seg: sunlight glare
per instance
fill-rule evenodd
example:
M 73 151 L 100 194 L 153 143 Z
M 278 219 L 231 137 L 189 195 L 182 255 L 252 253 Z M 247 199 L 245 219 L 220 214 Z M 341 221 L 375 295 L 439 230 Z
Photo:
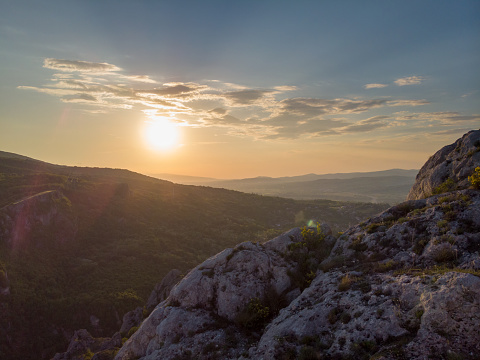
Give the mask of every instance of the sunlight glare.
M 168 118 L 160 117 L 156 117 L 151 120 L 147 121 L 144 130 L 144 136 L 147 143 L 152 149 L 160 151 L 171 150 L 178 145 L 179 137 L 179 130 L 176 124 L 171 122 Z

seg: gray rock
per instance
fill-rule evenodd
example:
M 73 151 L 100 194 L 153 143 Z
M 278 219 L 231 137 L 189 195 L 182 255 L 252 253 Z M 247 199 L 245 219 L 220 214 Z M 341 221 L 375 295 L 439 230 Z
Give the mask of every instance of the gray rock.
M 432 195 L 435 189 L 447 180 L 452 178 L 455 189 L 465 189 L 469 187 L 468 176 L 471 175 L 476 167 L 480 166 L 480 130 L 475 130 L 468 133 L 454 143 L 444 147 L 432 156 L 419 171 L 415 183 L 407 196 L 407 200 L 421 199 Z
M 120 329 L 120 333 L 124 335 L 127 335 L 130 329 L 137 326 L 142 322 L 143 318 L 143 308 L 141 307 L 137 307 L 137 308 L 131 311 L 126 313 L 123 317 L 122 325 Z
M 177 269 L 173 269 L 167 273 L 160 283 L 157 284 L 148 299 L 146 306 L 147 311 L 150 312 L 161 302 L 167 298 L 172 288 L 180 281 L 182 273 Z

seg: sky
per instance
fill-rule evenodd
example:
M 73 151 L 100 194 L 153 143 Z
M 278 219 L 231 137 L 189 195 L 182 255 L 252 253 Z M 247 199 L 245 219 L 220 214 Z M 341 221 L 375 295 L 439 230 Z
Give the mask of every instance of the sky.
M 221 178 L 237 178 L 386 170 L 394 168 L 419 169 L 427 159 L 443 146 L 452 143 L 468 131 L 480 128 L 480 1 L 404 0 L 230 1 L 108 0 L 56 1 L 0 0 L 0 149 L 56 164 L 124 168 L 146 174 L 164 173 Z

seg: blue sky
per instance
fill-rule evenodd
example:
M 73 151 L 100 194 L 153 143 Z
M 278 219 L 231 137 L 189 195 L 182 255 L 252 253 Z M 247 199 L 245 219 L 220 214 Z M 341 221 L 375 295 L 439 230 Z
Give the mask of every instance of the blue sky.
M 454 141 L 469 129 L 479 129 L 480 1 L 474 1 L 173 1 L 3 1 L 0 17 L 0 150 L 10 151 L 56 163 L 127 168 L 145 173 L 165 172 L 227 178 L 265 175 L 278 176 L 318 173 L 381 170 L 391 168 L 418 168 L 439 148 Z M 157 142 L 166 142 L 165 133 L 177 139 L 168 148 L 149 143 L 153 131 L 160 131 Z M 151 127 L 156 123 L 174 125 L 176 136 L 166 127 Z

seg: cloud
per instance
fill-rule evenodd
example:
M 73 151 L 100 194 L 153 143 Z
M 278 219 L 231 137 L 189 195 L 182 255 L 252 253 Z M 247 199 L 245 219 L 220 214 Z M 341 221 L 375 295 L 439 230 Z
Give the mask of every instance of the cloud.
M 424 77 L 418 76 L 412 76 L 408 77 L 400 78 L 394 81 L 395 84 L 399 86 L 413 85 L 420 84 L 424 79 Z
M 164 86 L 163 88 L 159 88 L 144 90 L 137 90 L 137 93 L 148 94 L 161 97 L 176 97 L 181 96 L 190 95 L 195 92 L 206 89 L 207 87 L 202 85 L 190 83 L 169 83 L 163 84 Z
M 300 98 L 283 99 L 280 103 L 282 113 L 294 114 L 312 117 L 327 114 L 347 114 L 363 112 L 373 108 L 384 106 L 390 101 L 386 99 L 361 100 L 339 99 Z
M 419 113 L 401 112 L 393 114 L 397 120 L 404 121 L 410 121 L 414 120 L 419 121 L 427 121 L 433 124 L 450 125 L 457 124 L 461 122 L 467 123 L 472 122 L 478 123 L 480 120 L 480 114 L 467 115 L 463 115 L 459 112 L 448 111 L 444 112 L 421 112 Z
M 89 94 L 83 93 L 77 93 L 79 94 L 63 96 L 62 101 L 67 102 L 85 102 L 94 101 L 94 102 L 98 100 L 95 96 Z
M 211 110 L 208 112 L 214 116 L 221 116 L 226 114 L 227 112 L 227 110 L 223 108 L 215 108 Z
M 85 61 L 73 60 L 68 60 L 49 58 L 45 58 L 43 67 L 56 70 L 68 72 L 84 72 L 103 73 L 122 70 L 122 69 L 114 65 L 107 63 L 98 63 Z
M 381 88 L 389 87 L 388 86 L 388 84 L 372 83 L 364 85 L 365 90 L 366 89 Z
M 387 116 L 377 116 L 365 119 L 353 124 L 337 130 L 340 133 L 348 133 L 369 132 L 377 129 L 391 126 L 392 125 L 384 121 L 390 117 Z
M 274 87 L 274 89 L 282 92 L 293 91 L 297 90 L 298 88 L 295 86 L 278 86 Z
M 265 97 L 267 94 L 271 94 L 274 90 L 261 90 L 250 89 L 246 90 L 233 91 L 228 92 L 223 95 L 233 106 L 240 105 L 252 105 L 256 103 L 261 99 Z
M 396 100 L 388 101 L 388 106 L 407 106 L 412 107 L 430 104 L 430 102 L 424 99 L 419 99 L 421 100 Z
M 105 113 L 109 108 L 136 109 L 143 111 L 149 116 L 166 116 L 186 126 L 197 127 L 222 127 L 231 135 L 253 137 L 259 139 L 280 139 L 305 138 L 334 135 L 362 133 L 395 126 L 421 126 L 425 128 L 433 124 L 445 125 L 451 123 L 471 122 L 480 120 L 479 115 L 467 115 L 453 112 L 437 113 L 413 113 L 405 111 L 395 113 L 388 116 L 362 116 L 361 114 L 373 111 L 388 111 L 393 107 L 403 107 L 407 108 L 430 104 L 426 99 L 394 99 L 389 97 L 365 98 L 340 98 L 294 97 L 297 87 L 284 85 L 258 89 L 236 84 L 222 82 L 218 80 L 205 80 L 197 82 L 173 82 L 158 84 L 148 75 L 127 75 L 121 68 L 109 63 L 99 63 L 75 60 L 64 60 L 49 58 L 44 60 L 44 68 L 57 71 L 48 84 L 41 86 L 18 86 L 19 89 L 31 90 L 55 96 L 64 102 L 75 103 L 78 108 L 84 111 Z M 401 78 L 405 84 L 421 81 L 420 77 Z M 366 84 L 364 88 L 383 88 L 387 84 Z
M 158 82 L 154 80 L 149 77 L 150 76 L 144 75 L 122 75 L 121 77 L 128 80 L 137 82 L 150 83 L 156 83 Z

